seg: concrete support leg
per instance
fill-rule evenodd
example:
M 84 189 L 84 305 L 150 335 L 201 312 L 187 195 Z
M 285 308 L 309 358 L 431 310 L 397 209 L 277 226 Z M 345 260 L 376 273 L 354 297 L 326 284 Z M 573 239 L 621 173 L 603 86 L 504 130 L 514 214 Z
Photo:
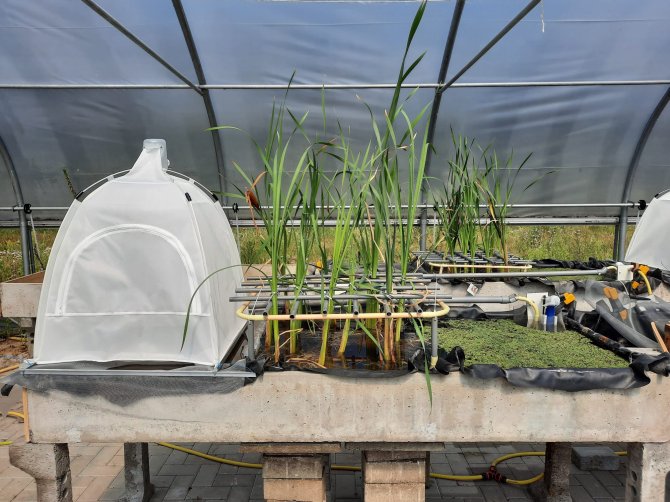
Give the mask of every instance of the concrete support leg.
M 330 454 L 339 453 L 342 449 L 340 443 L 255 443 L 243 444 L 239 450 L 244 453 L 263 453 L 263 480 L 264 496 L 267 501 L 282 502 L 286 501 L 309 502 L 330 502 Z
M 628 470 L 626 484 L 626 500 L 637 502 L 662 502 L 670 500 L 670 490 L 668 490 L 668 474 L 670 470 L 670 442 L 668 443 L 630 443 L 628 447 Z
M 263 479 L 264 495 L 267 501 L 278 501 L 323 502 L 328 501 L 328 482 L 326 478 L 329 471 L 327 467 L 329 456 L 324 454 L 302 455 L 291 454 L 293 455 L 263 454 Z
M 9 455 L 10 463 L 35 478 L 37 490 L 37 502 L 73 502 L 69 453 L 67 444 L 29 444 L 9 446 Z
M 148 502 L 153 492 L 153 487 L 150 481 L 149 458 L 148 443 L 124 443 L 124 456 L 125 494 L 122 500 L 125 502 Z
M 426 488 L 430 488 L 430 487 L 432 483 L 432 479 L 430 476 L 431 460 L 430 462 L 431 456 L 430 450 L 426 452 L 425 469 L 425 484 Z
M 426 474 L 426 451 L 363 451 L 363 468 L 364 498 L 365 502 L 425 502 Z
M 560 502 L 572 502 L 569 487 L 569 480 L 571 460 L 571 443 L 546 443 L 545 468 L 545 474 L 543 479 L 530 487 L 530 492 L 535 501 Z

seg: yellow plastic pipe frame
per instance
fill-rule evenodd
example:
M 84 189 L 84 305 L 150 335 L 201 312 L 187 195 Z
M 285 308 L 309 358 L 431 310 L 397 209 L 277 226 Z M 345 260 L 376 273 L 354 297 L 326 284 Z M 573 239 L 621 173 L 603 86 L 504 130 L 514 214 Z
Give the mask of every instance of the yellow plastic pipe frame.
M 425 311 L 420 313 L 406 312 L 393 312 L 389 314 L 383 312 L 375 313 L 360 313 L 356 314 L 352 313 L 314 314 L 299 314 L 295 315 L 285 314 L 271 314 L 267 315 L 259 314 L 249 314 L 244 312 L 250 302 L 245 303 L 236 311 L 236 315 L 244 320 L 255 321 L 275 321 L 308 320 L 314 320 L 327 319 L 334 320 L 377 319 L 386 319 L 427 318 L 440 317 L 449 313 L 449 307 L 443 302 L 438 300 L 437 303 L 440 307 L 440 310 L 432 311 Z

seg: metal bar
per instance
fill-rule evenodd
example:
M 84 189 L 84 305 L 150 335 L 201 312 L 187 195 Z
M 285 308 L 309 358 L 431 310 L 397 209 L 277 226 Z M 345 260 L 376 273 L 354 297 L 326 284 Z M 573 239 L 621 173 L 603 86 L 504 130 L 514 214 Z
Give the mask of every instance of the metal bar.
M 201 94 L 202 92 L 200 88 L 165 60 L 138 37 L 129 30 L 115 18 L 92 0 L 80 0 L 86 5 L 115 28 L 143 50 L 184 83 L 190 88 Z
M 483 48 L 458 72 L 445 84 L 439 88 L 439 92 L 442 93 L 453 84 L 475 64 L 513 28 L 531 11 L 538 5 L 541 0 L 531 0 L 522 11 L 521 11 Z
M 630 196 L 633 182 L 644 149 L 653 129 L 666 106 L 670 100 L 670 86 L 661 98 L 649 117 L 639 138 L 630 161 L 622 194 L 622 202 L 626 202 Z M 618 235 L 618 246 L 617 259 L 622 260 L 625 254 L 625 244 L 627 228 L 628 214 L 628 207 L 622 207 L 620 214 L 619 230 Z
M 249 371 L 231 370 L 224 369 L 220 371 L 209 370 L 148 370 L 117 370 L 112 368 L 108 369 L 85 369 L 63 368 L 40 368 L 38 364 L 28 369 L 22 370 L 23 375 L 44 375 L 81 376 L 128 377 L 146 376 L 153 377 L 177 377 L 210 378 L 214 377 L 219 378 L 241 378 L 256 377 L 255 373 Z
M 547 217 L 507 218 L 506 223 L 511 226 L 552 226 L 556 225 L 561 226 L 569 225 L 580 226 L 613 226 L 619 224 L 619 216 L 611 217 L 559 217 L 561 218 Z M 61 222 L 60 220 L 35 220 L 34 224 L 36 228 L 57 228 Z M 256 225 L 250 220 L 238 220 L 237 225 L 243 228 L 249 228 L 261 226 L 262 222 L 256 221 Z M 16 228 L 18 223 L 14 220 L 0 220 L 0 227 L 5 228 Z M 286 223 L 288 227 L 299 227 L 301 220 L 290 220 Z M 325 220 L 323 227 L 334 227 L 336 222 L 333 220 Z M 635 217 L 628 217 L 628 224 L 636 224 L 637 218 Z M 427 224 L 439 224 L 439 221 L 432 219 L 428 219 Z M 487 224 L 490 220 L 481 218 L 479 224 Z M 414 223 L 416 226 L 420 225 L 420 220 L 416 219 Z
M 520 272 L 501 272 L 479 273 L 455 273 L 433 274 L 423 274 L 423 277 L 429 279 L 451 279 L 474 278 L 518 278 L 541 277 L 572 276 L 582 276 L 603 275 L 609 271 L 615 270 L 616 267 L 605 267 L 597 270 L 574 270 L 552 271 Z M 473 301 L 476 301 L 476 297 L 473 297 Z
M 18 212 L 19 224 L 21 240 L 21 249 L 24 275 L 28 275 L 35 272 L 30 232 L 28 228 L 27 218 L 24 210 L 23 210 L 25 202 L 23 196 L 19 179 L 11 157 L 2 137 L 0 137 L 0 156 L 7 170 L 15 196 L 17 204 L 22 210 Z
M 446 42 L 440 69 L 438 76 L 438 84 L 442 85 L 445 81 L 451 58 L 462 14 L 465 4 L 465 0 L 457 0 L 454 10 Z M 429 145 L 433 145 L 437 119 L 441 102 L 442 92 L 436 89 L 431 109 L 430 119 L 428 124 L 427 141 Z M 422 251 L 426 249 L 427 218 L 427 208 L 423 207 L 421 213 L 421 224 L 419 248 Z M 427 152 L 425 164 L 425 176 L 428 177 L 432 160 L 433 149 L 429 147 Z M 424 182 L 421 193 L 421 203 L 425 205 L 427 188 Z
M 181 0 L 171 0 L 182 31 L 193 65 L 199 85 L 202 90 L 201 95 L 203 99 L 208 121 L 210 128 L 215 128 L 218 124 L 210 95 L 208 90 L 201 87 L 206 84 L 205 76 L 192 33 Z M 225 191 L 224 162 L 223 148 L 220 136 L 218 131 L 212 129 L 211 133 L 216 160 L 218 175 L 219 187 L 222 192 Z
M 670 85 L 670 80 L 611 80 L 609 81 L 530 81 L 508 82 L 474 82 L 454 83 L 448 87 L 452 89 L 485 88 L 517 88 L 540 87 L 590 87 L 613 86 L 641 86 Z M 0 83 L 0 89 L 27 90 L 65 90 L 70 89 L 93 90 L 127 90 L 142 89 L 165 90 L 182 90 L 193 89 L 192 85 L 174 84 L 80 84 Z M 291 84 L 291 89 L 314 90 L 328 89 L 337 90 L 378 89 L 394 89 L 397 84 L 389 83 L 362 83 L 346 84 L 324 83 L 310 83 L 308 84 Z M 287 90 L 287 84 L 209 84 L 202 86 L 198 86 L 201 90 L 205 89 L 212 90 Z M 436 89 L 442 86 L 438 83 L 405 83 L 400 86 L 407 89 Z
M 527 208 L 620 208 L 624 207 L 631 208 L 639 208 L 639 202 L 628 201 L 620 203 L 540 203 L 534 204 L 528 203 L 510 204 L 505 207 L 518 209 Z M 32 206 L 31 211 L 67 211 L 69 206 Z M 0 211 L 20 211 L 23 209 L 18 206 L 5 206 L 0 208 Z M 315 209 L 334 209 L 336 206 L 328 205 L 316 205 Z M 430 204 L 419 204 L 416 208 L 427 209 L 434 207 Z M 222 205 L 224 210 L 233 210 L 233 205 Z M 242 204 L 238 206 L 240 210 L 250 207 Z M 485 209 L 489 206 L 480 203 L 479 208 Z M 271 209 L 273 206 L 261 206 L 261 209 Z M 400 209 L 405 209 L 409 206 L 403 204 Z M 293 206 L 292 209 L 299 209 L 301 206 Z M 348 204 L 343 208 L 348 209 Z M 501 204 L 495 207 L 502 207 Z M 372 204 L 370 207 L 375 208 Z
M 421 299 L 425 302 L 430 302 L 433 300 L 438 300 L 448 304 L 470 304 L 475 303 L 498 304 L 506 304 L 515 303 L 517 299 L 516 295 L 504 296 L 479 296 L 454 297 L 447 294 L 439 293 L 432 293 L 427 296 L 424 294 L 386 295 L 376 294 L 357 294 L 337 295 L 332 298 L 333 302 L 356 300 L 369 300 L 373 299 L 390 300 L 414 300 Z M 277 296 L 277 302 L 292 301 L 298 301 L 303 302 L 310 301 L 317 302 L 321 301 L 321 296 L 317 294 L 313 295 L 301 295 L 295 296 L 287 295 Z M 234 303 L 257 302 L 264 302 L 270 300 L 272 296 L 239 295 L 229 297 L 229 301 Z M 566 270 L 562 275 L 572 275 L 570 270 Z M 424 290 L 423 294 L 429 290 Z

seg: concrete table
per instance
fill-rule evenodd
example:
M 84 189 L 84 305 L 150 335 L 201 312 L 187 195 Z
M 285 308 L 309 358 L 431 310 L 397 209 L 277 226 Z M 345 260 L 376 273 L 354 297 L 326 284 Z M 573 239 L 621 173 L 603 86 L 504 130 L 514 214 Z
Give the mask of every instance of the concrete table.
M 531 388 L 517 388 L 502 380 L 478 380 L 459 374 L 432 377 L 433 402 L 431 406 L 424 376 L 417 374 L 388 379 L 347 379 L 300 372 L 266 373 L 252 384 L 227 394 L 194 394 L 175 396 L 144 395 L 142 399 L 118 405 L 97 395 L 77 396 L 60 391 L 27 391 L 28 426 L 31 444 L 25 446 L 24 460 L 17 466 L 44 464 L 46 471 L 37 473 L 26 470 L 40 479 L 54 477 L 39 500 L 69 500 L 58 480 L 69 481 L 63 470 L 63 444 L 82 442 L 109 442 L 142 443 L 163 441 L 190 442 L 304 443 L 304 455 L 313 454 L 314 444 L 355 443 L 361 451 L 428 451 L 440 442 L 549 442 L 544 496 L 551 500 L 568 500 L 566 465 L 571 461 L 567 443 L 629 442 L 629 470 L 626 489 L 626 500 L 665 501 L 665 477 L 670 468 L 670 430 L 666 422 L 666 410 L 670 409 L 670 385 L 666 379 L 651 374 L 651 385 L 632 390 L 598 390 L 573 393 Z M 131 486 L 148 486 L 142 452 L 136 448 L 128 453 L 137 467 Z M 295 444 L 294 455 L 300 456 L 301 445 Z M 25 461 L 26 456 L 35 458 L 32 463 Z

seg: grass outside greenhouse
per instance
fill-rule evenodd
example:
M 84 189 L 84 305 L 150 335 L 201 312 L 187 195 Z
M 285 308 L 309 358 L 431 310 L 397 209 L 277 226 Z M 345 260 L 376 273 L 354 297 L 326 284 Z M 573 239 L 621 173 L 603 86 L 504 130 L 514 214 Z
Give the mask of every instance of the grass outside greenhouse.
M 587 260 L 591 257 L 598 259 L 609 259 L 612 255 L 614 228 L 607 226 L 526 226 L 509 228 L 509 242 L 510 252 L 526 259 L 537 259 L 550 258 L 562 260 Z M 0 229 L 0 282 L 23 275 L 22 268 L 20 238 L 18 229 Z M 234 227 L 242 262 L 246 264 L 267 262 L 268 257 L 261 245 L 261 229 L 240 229 L 238 234 Z M 57 231 L 53 229 L 38 229 L 35 234 L 41 264 L 46 265 Z M 327 248 L 332 246 L 332 231 L 326 231 L 324 237 Z M 429 249 L 433 241 L 433 233 L 429 227 L 427 234 L 427 244 Z M 632 225 L 627 232 L 628 240 L 632 235 L 633 229 Z M 311 259 L 319 260 L 316 248 Z M 418 249 L 418 233 L 414 249 Z

